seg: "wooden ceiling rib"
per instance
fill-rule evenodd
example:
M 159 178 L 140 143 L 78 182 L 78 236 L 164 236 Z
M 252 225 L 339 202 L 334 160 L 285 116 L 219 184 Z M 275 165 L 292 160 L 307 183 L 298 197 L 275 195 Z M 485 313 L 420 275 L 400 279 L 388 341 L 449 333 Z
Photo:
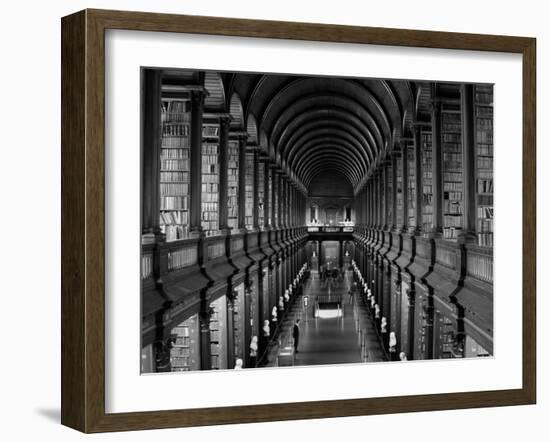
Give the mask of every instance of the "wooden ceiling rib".
M 317 174 L 332 170 L 345 177 L 356 193 L 360 190 L 372 168 L 385 154 L 396 138 L 402 136 L 417 119 L 417 112 L 426 111 L 428 96 L 425 83 L 414 84 L 408 81 L 396 80 L 338 78 L 315 76 L 310 77 L 280 74 L 234 73 L 225 75 L 226 91 L 220 75 L 208 71 L 205 76 L 205 85 L 209 92 L 208 106 L 221 108 L 225 105 L 232 117 L 231 128 L 245 130 L 249 133 L 249 144 L 258 145 L 263 155 L 267 155 L 305 191 Z M 232 97 L 227 103 L 224 97 Z

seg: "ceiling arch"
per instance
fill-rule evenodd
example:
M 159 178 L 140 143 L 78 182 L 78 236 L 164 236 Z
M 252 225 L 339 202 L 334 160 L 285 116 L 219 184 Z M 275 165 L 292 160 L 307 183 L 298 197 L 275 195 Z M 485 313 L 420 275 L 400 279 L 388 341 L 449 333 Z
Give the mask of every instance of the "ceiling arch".
M 393 80 L 315 77 L 269 74 L 238 74 L 234 74 L 229 83 L 231 97 L 236 92 L 242 99 L 243 126 L 249 132 L 255 132 L 262 152 L 267 155 L 302 188 L 307 187 L 316 174 L 330 170 L 338 170 L 353 187 L 355 193 L 359 191 L 375 165 L 387 154 L 387 150 L 416 117 L 417 105 L 417 90 L 411 82 Z

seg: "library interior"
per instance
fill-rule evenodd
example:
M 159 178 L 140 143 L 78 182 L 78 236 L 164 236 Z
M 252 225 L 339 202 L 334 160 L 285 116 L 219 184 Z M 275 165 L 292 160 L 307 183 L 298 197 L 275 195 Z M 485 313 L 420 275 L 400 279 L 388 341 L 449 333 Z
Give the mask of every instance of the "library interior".
M 141 373 L 149 373 L 396 361 L 492 356 L 493 352 L 493 85 L 487 84 L 202 71 L 179 69 L 141 68 Z

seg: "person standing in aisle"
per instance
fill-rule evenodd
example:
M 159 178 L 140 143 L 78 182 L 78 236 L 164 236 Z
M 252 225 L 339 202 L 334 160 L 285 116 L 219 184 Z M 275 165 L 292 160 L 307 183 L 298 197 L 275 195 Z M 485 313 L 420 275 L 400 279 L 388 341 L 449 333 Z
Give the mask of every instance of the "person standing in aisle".
M 298 353 L 299 335 L 300 333 L 299 326 L 300 318 L 296 319 L 295 323 L 293 327 L 293 333 L 294 347 L 295 353 Z

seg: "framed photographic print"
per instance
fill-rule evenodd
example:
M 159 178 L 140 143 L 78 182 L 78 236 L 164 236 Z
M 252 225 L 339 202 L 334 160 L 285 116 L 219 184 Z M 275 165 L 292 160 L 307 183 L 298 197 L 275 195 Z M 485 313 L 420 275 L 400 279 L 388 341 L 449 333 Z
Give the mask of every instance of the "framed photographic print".
M 62 423 L 85 432 L 113 431 L 512 405 L 533 404 L 536 398 L 535 303 L 536 226 L 535 211 L 535 40 L 530 38 L 95 10 L 85 10 L 62 19 Z

